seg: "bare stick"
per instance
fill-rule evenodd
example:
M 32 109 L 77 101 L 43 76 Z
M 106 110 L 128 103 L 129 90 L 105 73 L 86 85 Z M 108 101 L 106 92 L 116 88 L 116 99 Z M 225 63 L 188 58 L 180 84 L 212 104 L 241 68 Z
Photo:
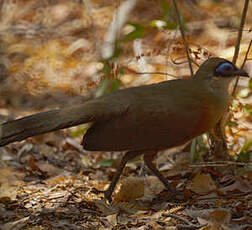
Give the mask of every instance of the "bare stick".
M 240 47 L 241 37 L 242 39 L 242 34 L 245 22 L 248 9 L 249 1 L 250 0 L 245 0 L 245 1 L 242 14 L 241 21 L 240 25 L 237 39 L 235 47 L 235 52 L 233 57 L 233 61 L 232 61 L 235 65 L 238 57 Z M 232 95 L 236 94 L 235 93 L 235 89 L 236 90 L 239 79 L 239 77 L 237 77 L 235 83 L 235 85 L 233 89 Z
M 188 60 L 191 76 L 193 77 L 193 71 L 192 67 L 191 58 L 189 53 L 189 49 L 188 45 L 186 41 L 185 35 L 182 24 L 180 17 L 180 16 L 177 5 L 176 0 L 173 0 L 173 4 L 175 9 L 177 20 L 181 34 L 184 46 L 185 47 Z
M 252 165 L 252 163 L 235 162 L 231 161 L 217 161 L 215 162 L 196 163 L 192 164 L 189 166 L 192 168 L 209 167 L 225 167 L 233 165 L 236 166 L 244 166 L 251 167 Z
M 243 63 L 241 67 L 242 70 L 248 57 L 249 52 L 251 48 L 252 43 L 252 39 L 250 42 L 247 50 L 245 56 Z M 240 77 L 238 76 L 236 79 L 236 81 L 233 89 L 232 96 L 236 95 L 235 94 L 235 93 L 238 83 Z
M 248 59 L 248 55 L 252 45 L 252 39 L 251 39 L 247 50 L 245 56 L 244 60 L 242 64 L 241 68 L 242 70 L 245 64 L 247 59 Z
M 162 216 L 166 217 L 170 217 L 178 220 L 185 223 L 186 225 L 177 224 L 177 228 L 175 229 L 198 229 L 203 227 L 207 225 L 206 224 L 202 225 L 196 225 L 192 223 L 186 219 L 180 216 L 173 214 L 168 213 L 164 213 Z
M 242 34 L 245 22 L 248 9 L 249 1 L 250 0 L 245 0 L 244 8 L 243 9 L 242 16 L 239 29 L 238 35 L 235 48 L 235 51 L 232 62 L 233 62 L 235 65 L 238 57 L 240 45 L 241 40 L 242 36 Z

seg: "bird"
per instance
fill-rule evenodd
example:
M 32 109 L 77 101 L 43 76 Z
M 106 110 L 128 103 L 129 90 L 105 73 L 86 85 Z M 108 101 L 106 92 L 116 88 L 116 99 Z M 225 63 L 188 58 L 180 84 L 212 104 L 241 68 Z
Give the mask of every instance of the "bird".
M 108 189 L 104 191 L 104 195 L 107 200 L 111 202 L 113 193 L 122 173 L 124 168 L 128 161 L 138 156 L 143 155 L 144 162 L 153 174 L 156 175 L 169 191 L 174 194 L 175 190 L 160 172 L 153 163 L 153 161 L 159 151 L 184 144 L 198 136 L 213 129 L 228 109 L 230 100 L 229 89 L 230 84 L 236 76 L 250 77 L 247 72 L 237 67 L 231 62 L 223 58 L 213 57 L 205 61 L 199 68 L 192 78 L 171 80 L 153 84 L 122 89 L 109 93 L 97 98 L 91 99 L 82 104 L 35 114 L 1 124 L 1 131 L 0 146 L 6 145 L 12 142 L 24 140 L 29 137 L 90 122 L 90 127 L 84 135 L 82 142 L 83 148 L 90 151 L 126 151 L 121 161 L 117 170 L 112 179 Z

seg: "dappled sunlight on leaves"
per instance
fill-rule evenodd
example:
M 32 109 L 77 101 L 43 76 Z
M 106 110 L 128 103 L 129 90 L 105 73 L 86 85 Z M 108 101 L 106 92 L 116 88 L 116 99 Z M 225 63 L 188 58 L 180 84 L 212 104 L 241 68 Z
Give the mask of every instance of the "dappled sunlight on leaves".
M 107 188 L 123 153 L 105 152 L 91 152 L 84 150 L 81 144 L 82 136 L 90 126 L 82 126 L 33 137 L 21 142 L 11 144 L 0 149 L 0 225 L 3 230 L 18 229 L 173 229 L 177 227 L 183 229 L 220 230 L 246 230 L 251 228 L 251 186 L 252 178 L 251 165 L 252 137 L 251 80 L 241 80 L 238 86 L 238 96 L 232 104 L 230 111 L 230 121 L 225 130 L 229 153 L 234 161 L 215 162 L 208 150 L 210 145 L 207 136 L 203 136 L 194 146 L 190 145 L 166 151 L 160 151 L 156 164 L 162 174 L 176 190 L 176 194 L 172 197 L 159 180 L 142 169 L 142 158 L 135 159 L 128 163 L 114 194 L 112 204 L 105 201 L 103 193 Z M 161 82 L 165 80 L 190 78 L 190 73 L 180 32 L 176 30 L 177 26 L 171 0 L 139 0 L 128 16 L 126 23 L 116 34 L 112 55 L 109 59 L 103 60 L 101 49 L 105 35 L 116 11 L 124 1 L 115 0 L 57 1 L 22 0 L 18 1 L 2 0 L 0 4 L 1 13 L 0 24 L 1 57 L 0 62 L 0 103 L 1 121 L 11 120 L 42 111 L 83 103 L 87 100 L 122 88 Z M 180 11 L 193 63 L 194 73 L 203 61 L 212 56 L 218 56 L 232 60 L 244 1 L 226 1 L 200 0 L 198 1 L 178 1 Z M 245 26 L 237 66 L 241 65 L 251 38 L 252 16 L 250 7 Z M 252 70 L 252 61 L 248 60 L 244 68 L 251 76 Z M 252 49 L 247 56 L 251 59 Z

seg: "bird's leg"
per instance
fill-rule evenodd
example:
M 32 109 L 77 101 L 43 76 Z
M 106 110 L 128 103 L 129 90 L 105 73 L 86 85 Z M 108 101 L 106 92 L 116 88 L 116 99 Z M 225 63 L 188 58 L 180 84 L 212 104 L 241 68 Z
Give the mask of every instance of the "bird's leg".
M 227 152 L 227 145 L 225 139 L 225 131 L 224 133 L 225 125 L 225 118 L 223 118 L 211 131 L 210 129 L 209 135 L 211 142 L 210 150 L 216 159 L 227 160 L 229 159 L 229 155 Z
M 151 171 L 153 174 L 157 176 L 159 180 L 163 183 L 167 190 L 174 194 L 175 192 L 175 190 L 165 178 L 155 166 L 152 161 L 155 157 L 157 153 L 157 151 L 149 151 L 144 153 L 144 161 L 147 166 Z
M 119 179 L 121 174 L 122 174 L 124 168 L 128 161 L 142 154 L 143 154 L 143 152 L 133 151 L 128 151 L 130 152 L 126 152 L 121 161 L 119 167 L 118 167 L 116 172 L 112 179 L 111 183 L 110 183 L 109 187 L 104 193 L 105 198 L 110 202 L 112 201 L 112 194 Z

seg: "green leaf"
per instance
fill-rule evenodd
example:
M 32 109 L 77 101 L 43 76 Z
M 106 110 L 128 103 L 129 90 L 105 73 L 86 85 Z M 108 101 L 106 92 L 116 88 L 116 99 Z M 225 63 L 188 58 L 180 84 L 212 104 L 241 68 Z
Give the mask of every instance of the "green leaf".
M 235 173 L 237 174 L 235 175 L 242 175 L 246 174 L 251 171 L 252 171 L 252 167 L 250 166 L 243 166 L 245 167 L 238 168 Z
M 191 160 L 192 162 L 196 160 L 200 159 L 200 155 L 203 153 L 208 151 L 208 149 L 204 142 L 203 141 L 203 135 L 201 135 L 197 137 L 192 140 L 190 152 Z
M 237 127 L 238 125 L 238 123 L 233 121 L 229 121 L 228 124 L 230 127 Z
M 99 97 L 105 94 L 106 93 L 112 92 L 118 90 L 121 84 L 121 81 L 119 79 L 115 78 L 113 79 L 105 78 L 99 85 L 97 90 L 95 94 L 95 97 Z
M 248 141 L 250 142 L 245 143 L 243 147 L 241 148 L 240 153 L 248 150 L 248 148 L 252 146 L 252 141 Z
M 164 28 L 167 24 L 165 21 L 161 20 L 154 20 L 150 22 L 150 27 Z
M 197 142 L 200 148 L 201 149 L 205 151 L 206 149 L 207 151 L 207 148 L 204 142 L 203 141 L 203 135 L 199 135 L 201 136 L 196 137 Z
M 99 163 L 100 166 L 105 167 L 111 167 L 115 161 L 116 160 L 110 159 L 103 159 L 105 160 L 101 160 Z
M 246 88 L 241 90 L 240 90 L 238 94 L 239 97 L 244 98 L 248 97 L 251 92 L 251 89 L 250 88 Z
M 251 106 L 247 105 L 244 105 L 243 107 L 250 118 L 252 118 L 252 110 Z
M 99 97 L 105 94 L 106 91 L 108 87 L 109 83 L 110 80 L 108 78 L 104 78 L 106 79 L 103 79 L 101 83 L 99 85 L 97 91 L 96 89 L 95 97 Z
M 120 40 L 118 40 L 115 45 L 114 53 L 112 57 L 109 59 L 112 60 L 118 59 L 118 58 L 123 52 L 123 50 L 121 46 L 120 45 Z
M 161 7 L 163 11 L 163 15 L 165 19 L 169 18 L 167 17 L 170 16 L 171 12 L 171 10 L 170 6 L 166 0 L 162 0 L 161 3 Z
M 88 129 L 90 127 L 87 126 L 85 127 L 81 127 L 77 129 L 71 131 L 71 135 L 72 137 L 76 137 L 83 136 Z
M 112 79 L 110 83 L 110 87 L 109 87 L 108 91 L 111 92 L 118 90 L 121 84 L 121 81 L 119 79 L 115 78 L 116 79 Z
M 163 12 L 163 18 L 166 23 L 166 25 L 162 28 L 166 29 L 173 30 L 177 28 L 178 26 L 177 22 L 176 22 L 172 20 L 171 21 L 172 17 L 171 8 L 167 1 L 166 0 L 162 0 L 161 5 Z M 182 19 L 182 24 L 184 28 L 186 26 L 184 26 L 185 24 L 183 18 Z
M 166 21 L 166 26 L 163 28 L 166 29 L 173 30 L 177 28 L 178 26 L 178 24 L 170 21 Z
M 121 39 L 120 38 L 119 42 L 127 42 L 135 40 L 135 39 L 144 37 L 146 34 L 145 27 L 140 24 L 131 22 L 127 23 L 135 28 L 134 29 L 132 32 L 131 32 L 127 34 Z
M 250 150 L 250 148 L 252 145 L 252 141 L 248 141 L 250 142 L 245 143 L 241 149 L 238 154 L 235 158 L 235 160 L 242 162 L 249 162 L 251 154 L 252 154 L 252 150 Z
M 240 155 L 236 156 L 235 160 L 242 162 L 246 163 L 244 162 L 249 162 L 251 154 L 252 154 L 252 151 L 247 151 L 249 152 L 242 152 L 238 154 Z
M 250 89 L 252 89 L 252 80 L 251 77 L 248 83 L 249 90 Z
M 191 161 L 193 162 L 198 159 L 199 159 L 199 152 L 197 150 L 197 138 L 194 138 L 192 141 L 191 145 L 190 152 Z
M 236 109 L 238 108 L 240 104 L 237 100 L 233 100 L 231 106 L 231 108 L 235 110 Z

